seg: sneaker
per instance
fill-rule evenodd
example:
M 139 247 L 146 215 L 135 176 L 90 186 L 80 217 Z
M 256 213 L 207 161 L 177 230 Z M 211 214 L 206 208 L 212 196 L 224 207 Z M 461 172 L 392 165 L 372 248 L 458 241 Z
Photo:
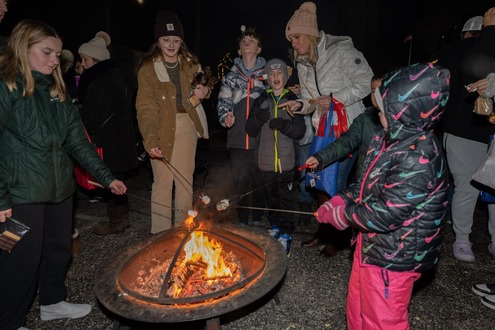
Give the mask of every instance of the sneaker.
M 480 296 L 491 295 L 495 295 L 495 283 L 490 283 L 492 284 L 476 284 L 472 286 L 472 291 L 476 294 Z
M 287 257 L 289 257 L 291 252 L 291 248 L 292 236 L 288 234 L 280 234 L 278 241 L 281 243 L 285 250 L 287 254 Z
M 475 256 L 472 251 L 471 246 L 472 248 L 472 243 L 471 243 L 467 241 L 455 241 L 453 245 L 453 254 L 455 259 L 457 259 L 461 261 L 470 262 L 474 262 L 475 260 Z
M 490 254 L 494 257 L 495 257 L 495 245 L 494 243 L 490 243 L 488 246 L 488 250 Z
M 276 239 L 278 239 L 280 235 L 280 230 L 277 226 L 273 225 L 272 225 L 271 229 L 268 230 L 269 235 Z
M 495 295 L 486 295 L 482 297 L 481 300 L 484 305 L 492 309 L 495 309 Z
M 89 304 L 77 304 L 69 303 L 65 301 L 62 301 L 56 304 L 40 306 L 40 318 L 44 321 L 69 318 L 70 319 L 75 319 L 83 317 L 90 313 L 92 308 Z

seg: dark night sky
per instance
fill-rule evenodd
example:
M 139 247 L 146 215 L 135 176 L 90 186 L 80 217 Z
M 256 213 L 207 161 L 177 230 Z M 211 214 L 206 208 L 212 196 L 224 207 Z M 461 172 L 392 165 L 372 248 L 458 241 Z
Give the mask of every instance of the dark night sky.
M 70 0 L 10 0 L 9 12 L 0 26 L 0 34 L 7 35 L 15 24 L 22 18 L 38 18 L 53 24 L 64 36 L 64 47 L 76 53 L 80 44 L 90 40 L 98 30 L 109 30 L 113 44 L 144 51 L 152 43 L 155 14 L 161 9 L 175 10 L 181 18 L 185 31 L 187 44 L 199 57 L 202 64 L 216 66 L 225 53 L 234 50 L 241 25 L 254 26 L 262 38 L 263 48 L 262 56 L 266 58 L 279 57 L 286 59 L 289 45 L 284 34 L 286 23 L 303 1 L 288 1 L 252 0 L 248 1 L 222 0 L 144 0 L 144 5 L 138 6 L 136 0 L 84 0 L 80 5 Z M 319 29 L 331 34 L 351 36 L 357 48 L 363 52 L 374 70 L 378 72 L 408 63 L 410 44 L 402 42 L 408 34 L 413 34 L 412 62 L 430 60 L 439 45 L 457 37 L 463 24 L 470 16 L 483 15 L 485 10 L 495 5 L 495 1 L 477 0 L 425 0 L 408 1 L 386 0 L 316 0 Z M 78 6 L 69 10 L 66 6 Z

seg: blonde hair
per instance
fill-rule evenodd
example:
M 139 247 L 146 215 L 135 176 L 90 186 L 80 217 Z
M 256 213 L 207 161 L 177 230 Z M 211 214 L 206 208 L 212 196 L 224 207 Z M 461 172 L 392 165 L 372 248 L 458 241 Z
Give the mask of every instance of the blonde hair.
M 35 83 L 28 57 L 29 50 L 33 45 L 37 44 L 46 39 L 51 37 L 62 40 L 57 31 L 49 25 L 41 21 L 37 20 L 26 19 L 19 22 L 14 28 L 11 33 L 7 44 L 0 56 L 0 77 L 5 83 L 11 92 L 17 88 L 16 78 L 22 74 L 24 83 L 23 97 L 29 97 L 33 95 L 35 87 Z M 54 81 L 50 91 L 51 97 L 57 98 L 61 101 L 64 101 L 66 96 L 66 88 L 59 64 L 54 70 L 52 74 Z
M 307 54 L 302 55 L 298 53 L 298 52 L 294 50 L 293 56 L 294 55 L 295 62 L 300 62 L 304 64 L 308 64 L 308 63 L 312 66 L 313 66 L 317 63 L 318 57 L 317 46 L 320 38 L 318 37 L 306 35 L 308 36 L 310 46 L 309 53 Z

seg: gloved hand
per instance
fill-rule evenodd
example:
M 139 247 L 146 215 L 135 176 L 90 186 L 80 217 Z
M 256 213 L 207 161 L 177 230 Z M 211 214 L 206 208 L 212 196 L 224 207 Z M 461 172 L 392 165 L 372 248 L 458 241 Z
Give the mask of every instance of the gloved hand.
M 328 223 L 334 226 L 337 230 L 342 230 L 346 229 L 349 225 L 346 220 L 344 215 L 345 203 L 342 197 L 338 196 L 338 195 L 333 197 L 328 201 L 323 204 L 318 208 L 316 217 L 318 222 L 323 223 Z
M 284 125 L 284 119 L 282 118 L 272 118 L 269 123 L 269 127 L 272 129 L 282 129 Z
M 268 110 L 264 109 L 259 109 L 261 110 L 258 110 L 255 116 L 256 120 L 260 123 L 264 124 L 265 123 L 270 119 L 270 113 Z

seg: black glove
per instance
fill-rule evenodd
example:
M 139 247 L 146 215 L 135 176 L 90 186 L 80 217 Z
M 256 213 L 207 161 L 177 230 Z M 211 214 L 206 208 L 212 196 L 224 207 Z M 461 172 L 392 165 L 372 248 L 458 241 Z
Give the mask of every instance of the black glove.
M 260 109 L 256 114 L 255 118 L 259 123 L 263 123 L 263 124 L 267 122 L 270 118 L 270 113 L 268 110 L 264 109 Z
M 275 119 L 271 119 L 269 123 L 269 127 L 272 129 L 279 129 L 279 130 L 283 128 L 284 124 L 284 119 L 282 118 L 273 118 Z

